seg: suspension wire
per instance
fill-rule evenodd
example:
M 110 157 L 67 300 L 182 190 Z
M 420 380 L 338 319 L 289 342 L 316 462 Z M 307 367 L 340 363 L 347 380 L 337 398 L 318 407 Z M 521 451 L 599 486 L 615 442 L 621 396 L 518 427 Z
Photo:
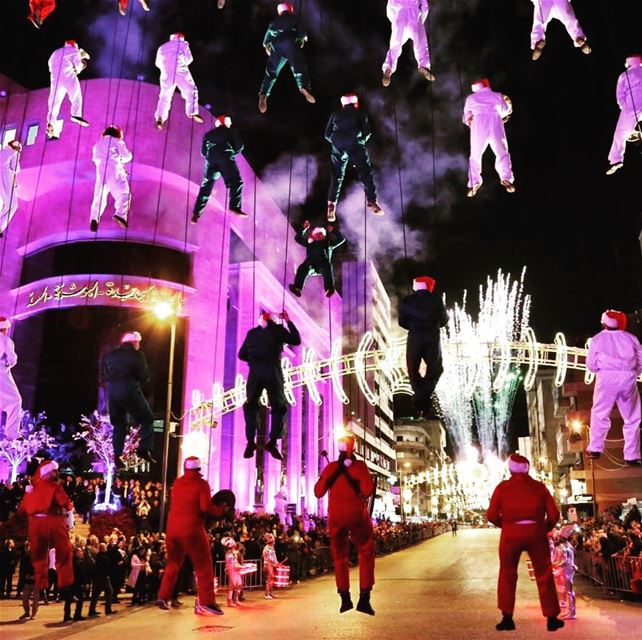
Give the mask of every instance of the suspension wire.
M 290 223 L 291 213 L 291 200 L 292 190 L 293 168 L 293 153 L 290 153 L 290 160 L 289 177 L 288 196 L 286 216 L 287 217 L 285 229 L 285 249 L 284 264 L 283 283 L 282 310 L 285 311 L 285 304 L 287 285 L 287 269 L 288 265 L 287 263 L 289 248 L 289 238 L 291 227 Z
M 404 257 L 407 263 L 408 259 L 407 236 L 406 229 L 405 209 L 404 200 L 403 185 L 401 161 L 401 156 L 399 140 L 398 125 L 396 102 L 393 102 L 393 117 L 395 133 L 396 158 L 397 160 L 398 179 L 400 199 L 401 219 L 403 238 L 403 243 Z M 410 294 L 410 284 L 406 282 L 407 294 Z

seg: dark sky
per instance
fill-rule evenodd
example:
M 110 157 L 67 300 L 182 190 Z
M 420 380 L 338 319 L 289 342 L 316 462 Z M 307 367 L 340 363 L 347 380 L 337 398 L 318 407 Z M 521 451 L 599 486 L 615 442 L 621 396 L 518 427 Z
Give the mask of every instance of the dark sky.
M 258 114 L 256 103 L 265 57 L 260 42 L 277 3 L 265 0 L 230 0 L 222 12 L 213 0 L 151 0 L 152 11 L 146 15 L 133 0 L 127 18 L 117 15 L 115 0 L 64 0 L 39 32 L 26 21 L 27 1 L 12 0 L 4 14 L 5 35 L 0 46 L 1 71 L 32 89 L 48 85 L 47 56 L 67 38 L 75 38 L 93 57 L 83 77 L 143 75 L 154 83 L 158 77 L 153 65 L 155 49 L 175 30 L 185 31 L 196 60 L 191 68 L 200 90 L 201 104 L 211 103 L 215 113 L 230 113 L 246 141 L 246 157 L 283 200 L 291 153 L 296 167 L 295 221 L 323 214 L 328 175 L 328 145 L 323 139 L 324 126 L 342 91 L 359 91 L 375 132 L 369 145 L 387 217 L 368 220 L 368 244 L 364 248 L 361 188 L 349 186 L 344 207 L 338 209 L 355 254 L 376 257 L 390 290 L 404 292 L 408 279 L 423 272 L 435 276 L 451 300 L 459 299 L 464 288 L 473 290 L 500 267 L 516 275 L 527 265 L 526 290 L 533 295 L 532 323 L 539 338 L 550 342 L 556 330 L 566 331 L 572 343 L 597 330 L 600 312 L 605 306 L 630 310 L 642 307 L 642 265 L 639 242 L 642 177 L 642 145 L 629 145 L 625 168 L 613 177 L 605 176 L 608 149 L 618 113 L 613 91 L 626 55 L 642 50 L 642 3 L 637 0 L 575 0 L 573 4 L 594 51 L 589 57 L 576 50 L 559 22 L 550 24 L 546 49 L 538 62 L 530 61 L 530 29 L 533 7 L 529 0 L 442 0 L 432 3 L 430 34 L 436 83 L 431 85 L 418 76 L 409 43 L 389 89 L 380 87 L 381 66 L 390 32 L 383 0 L 323 0 L 302 0 L 296 3 L 311 34 L 307 52 L 317 104 L 310 107 L 298 93 L 288 70 L 282 72 L 265 117 Z M 486 157 L 483 188 L 473 201 L 466 198 L 468 131 L 461 123 L 462 101 L 472 80 L 488 75 L 494 88 L 512 97 L 515 113 L 506 128 L 519 192 L 508 196 L 498 184 L 489 150 Z M 410 264 L 403 260 L 403 239 L 398 192 L 402 180 Z M 395 141 L 395 120 L 400 143 L 399 161 Z M 171 117 L 183 117 L 176 108 Z

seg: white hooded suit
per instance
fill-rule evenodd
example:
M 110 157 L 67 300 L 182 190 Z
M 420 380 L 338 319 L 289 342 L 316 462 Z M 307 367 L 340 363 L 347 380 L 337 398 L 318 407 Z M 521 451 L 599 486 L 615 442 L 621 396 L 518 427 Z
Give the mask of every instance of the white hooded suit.
M 635 61 L 635 66 L 631 66 L 619 76 L 616 89 L 616 99 L 621 110 L 614 134 L 611 148 L 608 157 L 610 164 L 617 164 L 624 161 L 625 148 L 628 137 L 634 130 L 638 122 L 642 120 L 642 68 L 639 61 Z
M 501 181 L 513 182 L 514 178 L 512 170 L 511 158 L 509 153 L 503 120 L 511 114 L 512 108 L 509 100 L 503 94 L 493 91 L 488 87 L 484 87 L 469 95 L 465 103 L 463 120 L 471 129 L 471 142 L 468 187 L 474 187 L 482 184 L 481 170 L 482 166 L 482 156 L 489 144 L 496 157 L 495 167 Z
M 187 116 L 191 117 L 198 114 L 198 91 L 188 66 L 194 61 L 188 42 L 174 33 L 169 41 L 160 46 L 157 51 L 155 64 L 160 70 L 160 89 L 159 98 L 155 114 L 155 120 L 165 122 L 169 115 L 173 95 L 177 86 L 185 102 L 185 111 Z
M 413 43 L 415 57 L 420 68 L 430 68 L 431 64 L 425 24 L 429 11 L 428 0 L 388 0 L 386 12 L 391 25 L 391 33 L 389 49 L 382 67 L 384 72 L 389 71 L 394 72 L 404 44 L 410 39 Z
M 641 418 L 641 406 L 636 377 L 642 373 L 642 346 L 634 335 L 625 331 L 604 329 L 591 339 L 586 360 L 587 368 L 596 374 L 590 423 L 590 442 L 587 449 L 593 452 L 603 452 L 605 440 L 611 425 L 610 414 L 616 403 L 623 420 L 624 460 L 640 460 L 640 439 L 639 430 Z
M 91 207 L 91 220 L 99 221 L 106 207 L 108 193 L 114 198 L 115 214 L 127 220 L 130 201 L 130 187 L 124 165 L 132 160 L 132 154 L 127 148 L 124 140 L 107 135 L 103 137 L 93 146 L 92 159 L 96 167 L 96 179 L 93 199 Z
M 531 0 L 534 6 L 533 23 L 531 34 L 531 48 L 535 49 L 536 44 L 540 41 L 545 41 L 545 35 L 548 24 L 552 19 L 556 19 L 562 22 L 568 33 L 573 40 L 576 47 L 580 46 L 577 42 L 578 39 L 585 40 L 585 35 L 577 19 L 570 0 Z
M 77 76 L 85 67 L 84 60 L 89 58 L 88 54 L 76 46 L 65 44 L 62 48 L 56 49 L 51 55 L 48 62 L 50 77 L 50 91 L 48 105 L 47 123 L 53 125 L 57 121 L 62 102 L 66 95 L 71 102 L 70 113 L 71 117 L 82 117 L 83 98 L 80 83 Z
M 20 152 L 9 146 L 0 151 L 0 234 L 5 231 L 17 209 L 18 205 L 16 177 L 20 169 L 19 162 Z
M 0 331 L 0 424 L 4 424 L 5 437 L 11 439 L 17 437 L 19 428 L 22 410 L 22 401 L 19 391 L 11 373 L 11 368 L 17 364 L 17 357 L 14 344 L 11 338 L 7 335 Z

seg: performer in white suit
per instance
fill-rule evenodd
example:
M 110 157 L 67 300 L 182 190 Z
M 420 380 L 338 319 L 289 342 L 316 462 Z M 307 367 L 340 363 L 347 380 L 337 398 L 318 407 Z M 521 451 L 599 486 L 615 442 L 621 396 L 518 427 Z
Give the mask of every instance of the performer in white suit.
M 17 140 L 12 140 L 4 149 L 0 150 L 0 238 L 9 224 L 17 209 L 18 205 L 17 190 L 18 190 L 17 177 L 20 170 L 19 160 L 22 149 L 21 143 Z
M 8 335 L 8 330 L 11 322 L 5 317 L 0 317 L 0 425 L 4 423 L 4 435 L 8 440 L 18 437 L 22 408 L 22 402 L 20 394 L 12 375 L 11 370 L 17 363 L 17 357 L 13 341 Z
M 570 0 L 531 0 L 534 6 L 533 23 L 531 35 L 532 60 L 538 60 L 545 45 L 545 37 L 547 26 L 551 20 L 556 19 L 562 22 L 574 44 L 582 53 L 587 54 L 591 53 L 586 37 L 578 21 Z

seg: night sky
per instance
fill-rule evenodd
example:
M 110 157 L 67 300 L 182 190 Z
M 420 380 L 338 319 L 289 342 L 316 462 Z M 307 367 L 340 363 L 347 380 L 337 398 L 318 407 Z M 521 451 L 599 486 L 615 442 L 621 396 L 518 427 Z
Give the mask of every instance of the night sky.
M 404 293 L 409 279 L 424 272 L 435 276 L 451 301 L 460 299 L 464 288 L 472 291 L 499 267 L 516 275 L 527 265 L 526 290 L 533 295 L 532 324 L 540 340 L 551 341 L 556 330 L 566 331 L 571 343 L 583 343 L 585 337 L 599 329 L 599 314 L 605 306 L 630 310 L 642 307 L 642 265 L 639 242 L 642 177 L 642 144 L 629 144 L 625 167 L 614 176 L 605 176 L 608 149 L 619 111 L 613 93 L 626 56 L 642 50 L 642 3 L 636 0 L 574 0 L 574 7 L 594 51 L 589 57 L 579 53 L 559 22 L 550 23 L 544 56 L 537 62 L 530 61 L 530 30 L 533 6 L 529 0 L 441 0 L 431 3 L 429 34 L 436 82 L 432 86 L 418 74 L 409 42 L 388 90 L 381 87 L 381 68 L 390 32 L 384 0 L 305 0 L 296 3 L 311 36 L 306 48 L 317 105 L 308 105 L 297 91 L 289 70 L 283 70 L 264 116 L 258 113 L 256 101 L 265 61 L 261 40 L 277 4 L 268 0 L 230 0 L 221 12 L 213 0 L 152 0 L 148 15 L 132 0 L 127 17 L 118 16 L 115 0 L 60 0 L 58 8 L 39 32 L 27 20 L 27 0 L 10 0 L 4 14 L 5 35 L 0 46 L 1 71 L 31 89 L 48 85 L 47 57 L 68 38 L 75 38 L 93 57 L 81 78 L 142 76 L 156 83 L 155 50 L 174 30 L 185 32 L 196 60 L 191 69 L 199 88 L 201 104 L 213 104 L 212 112 L 231 114 L 246 143 L 245 157 L 285 205 L 292 154 L 296 183 L 292 201 L 295 221 L 323 215 L 328 178 L 328 146 L 323 137 L 324 127 L 342 92 L 358 91 L 375 131 L 369 147 L 387 217 L 368 220 L 368 246 L 363 243 L 363 194 L 352 173 L 338 212 L 353 255 L 375 257 L 390 291 Z M 475 200 L 466 199 L 468 130 L 461 122 L 461 107 L 472 80 L 488 76 L 494 89 L 511 96 L 515 113 L 506 127 L 518 193 L 509 195 L 499 186 L 490 150 L 485 156 L 484 185 Z M 403 187 L 409 260 L 404 260 L 399 180 Z M 173 110 L 171 118 L 183 117 L 182 108 Z

